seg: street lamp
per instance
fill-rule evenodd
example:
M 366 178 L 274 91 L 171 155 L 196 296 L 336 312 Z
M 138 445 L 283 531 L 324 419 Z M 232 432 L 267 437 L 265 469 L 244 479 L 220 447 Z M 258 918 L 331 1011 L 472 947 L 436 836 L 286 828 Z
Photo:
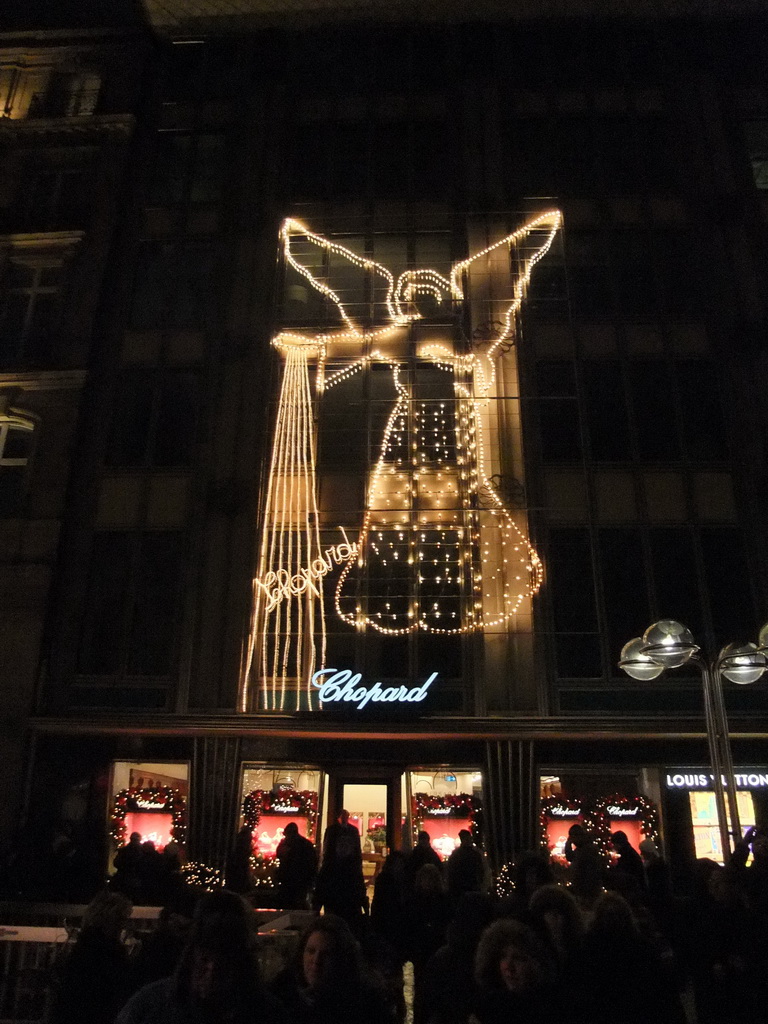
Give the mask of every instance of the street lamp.
M 741 834 L 727 716 L 723 699 L 722 676 L 737 684 L 749 684 L 758 680 L 768 668 L 768 623 L 761 629 L 758 644 L 730 644 L 724 647 L 716 658 L 708 660 L 703 656 L 690 631 L 682 623 L 666 618 L 651 625 L 642 636 L 631 640 L 622 649 L 619 665 L 630 677 L 640 681 L 648 681 L 656 678 L 667 669 L 677 668 L 689 663 L 696 665 L 702 678 L 707 736 L 723 855 L 726 860 L 732 853 L 726 811 L 726 796 L 734 840 L 739 841 Z

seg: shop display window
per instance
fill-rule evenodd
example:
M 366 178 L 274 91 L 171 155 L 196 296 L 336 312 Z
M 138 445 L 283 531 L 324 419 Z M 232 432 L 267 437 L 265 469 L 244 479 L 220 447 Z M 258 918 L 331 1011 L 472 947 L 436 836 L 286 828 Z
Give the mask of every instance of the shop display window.
M 582 806 L 580 801 L 567 800 L 561 796 L 553 796 L 542 799 L 541 812 L 542 842 L 548 850 L 552 859 L 557 863 L 566 864 L 565 849 L 569 829 L 576 824 L 586 824 Z
M 542 847 L 548 851 L 551 859 L 557 865 L 566 867 L 565 848 L 570 828 L 576 824 L 582 825 L 591 835 L 599 851 L 609 860 L 618 856 L 610 840 L 611 834 L 617 831 L 623 831 L 632 847 L 637 851 L 643 839 L 648 838 L 659 844 L 659 818 L 656 803 L 641 794 L 629 796 L 615 793 L 604 797 L 566 797 L 556 776 L 548 776 L 541 779 L 540 822 Z
M 160 853 L 170 842 L 183 846 L 186 834 L 189 767 L 187 763 L 119 761 L 112 764 L 112 805 L 110 811 L 110 834 L 116 849 L 125 844 L 132 833 L 138 832 L 142 842 L 152 842 Z
M 271 766 L 245 765 L 243 771 L 241 798 L 241 823 L 251 828 L 253 853 L 257 860 L 271 861 L 275 858 L 277 848 L 283 837 L 286 825 L 294 821 L 301 835 L 316 842 L 319 829 L 320 792 L 322 785 L 322 773 L 317 769 L 293 765 Z
M 723 864 L 724 862 L 715 796 L 714 791 L 690 791 L 689 795 L 696 859 L 707 858 Z M 736 791 L 737 802 L 742 834 L 756 824 L 754 802 L 750 791 Z M 731 828 L 729 816 L 729 829 Z
M 431 845 L 444 861 L 460 843 L 459 832 L 465 830 L 472 832 L 475 842 L 481 841 L 480 820 L 482 809 L 481 773 L 470 769 L 447 769 L 441 768 L 436 770 L 424 769 L 409 772 L 412 837 L 414 843 L 419 831 L 425 831 L 430 835 Z

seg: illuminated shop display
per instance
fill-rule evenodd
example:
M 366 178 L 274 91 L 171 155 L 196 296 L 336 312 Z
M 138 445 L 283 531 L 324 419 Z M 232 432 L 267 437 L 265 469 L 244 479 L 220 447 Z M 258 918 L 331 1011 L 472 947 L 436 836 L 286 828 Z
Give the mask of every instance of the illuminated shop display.
M 593 800 L 568 799 L 560 795 L 548 797 L 541 801 L 540 822 L 542 846 L 547 849 L 555 862 L 565 864 L 565 846 L 570 828 L 575 824 L 583 825 L 591 835 L 597 847 L 606 858 L 613 857 L 613 852 L 610 837 L 614 831 L 624 831 L 632 847 L 638 850 L 641 841 L 647 838 L 659 844 L 658 811 L 655 804 L 644 795 L 628 796 L 614 794 L 606 797 Z
M 665 776 L 666 789 L 671 791 L 678 790 L 688 791 L 688 797 L 696 858 L 708 858 L 722 864 L 724 860 L 712 775 L 708 769 L 694 768 L 676 768 L 668 771 Z M 768 789 L 768 772 L 763 768 L 735 768 L 734 779 L 737 787 L 736 798 L 742 834 L 756 824 L 756 813 L 753 792 Z M 729 815 L 728 828 L 732 828 Z
M 254 850 L 266 857 L 274 857 L 278 846 L 283 837 L 286 825 L 290 822 L 294 822 L 302 835 L 312 840 L 315 836 L 318 808 L 318 796 L 316 792 L 283 790 L 277 793 L 261 790 L 254 790 L 244 798 L 242 811 L 244 824 L 250 826 L 253 836 Z
M 123 789 L 116 794 L 112 808 L 110 835 L 117 846 L 123 845 L 132 832 L 139 832 L 142 842 L 151 841 L 160 853 L 169 842 L 184 843 L 186 831 L 186 800 L 179 790 L 164 787 Z
M 499 374 L 517 372 L 504 362 L 516 337 L 517 319 L 534 267 L 550 248 L 562 221 L 557 210 L 534 216 L 517 229 L 454 265 L 447 276 L 430 269 L 408 269 L 395 278 L 388 268 L 314 232 L 295 219 L 287 219 L 280 230 L 284 261 L 334 312 L 339 326 L 313 332 L 282 331 L 271 342 L 283 360 L 253 597 L 252 617 L 241 689 L 240 709 L 296 710 L 321 705 L 313 675 L 325 668 L 330 617 L 351 630 L 398 637 L 419 632 L 447 636 L 505 628 L 542 584 L 543 567 L 528 539 L 525 511 L 508 507 L 494 480 L 499 471 L 497 452 L 503 427 L 498 410 Z M 317 467 L 318 421 L 322 430 L 323 399 L 356 377 L 381 387 L 381 370 L 389 376 L 389 407 L 371 447 L 362 520 L 356 529 L 335 526 L 321 501 Z M 330 259 L 357 273 L 384 312 L 382 324 L 357 322 L 327 279 Z M 495 325 L 492 340 L 470 341 L 463 336 L 459 312 L 465 302 L 476 299 L 492 311 Z M 418 310 L 419 297 L 442 304 L 444 314 L 438 326 Z
M 186 837 L 187 815 L 188 763 L 125 761 L 115 761 L 112 766 L 112 791 L 114 795 L 110 815 L 110 836 L 117 847 L 123 845 L 132 833 L 138 832 L 142 842 L 151 841 L 160 852 L 171 841 L 183 846 Z
M 285 827 L 291 822 L 296 824 L 300 833 L 314 842 L 317 837 L 319 824 L 320 791 L 320 772 L 304 766 L 290 765 L 265 765 L 245 764 L 243 768 L 241 795 L 241 822 L 251 830 L 253 851 L 256 867 L 273 859 L 277 848 L 284 835 Z
M 419 831 L 426 831 L 430 836 L 431 844 L 443 860 L 447 859 L 460 842 L 458 833 L 462 830 L 467 830 L 478 836 L 481 811 L 480 800 L 470 794 L 464 793 L 440 795 L 430 795 L 418 793 L 412 797 L 412 819 L 414 842 Z
M 548 850 L 553 861 L 562 864 L 566 864 L 565 851 L 565 845 L 568 838 L 568 831 L 575 824 L 586 824 L 581 801 L 575 800 L 569 800 L 559 795 L 542 800 L 541 807 L 541 821 L 542 845 Z

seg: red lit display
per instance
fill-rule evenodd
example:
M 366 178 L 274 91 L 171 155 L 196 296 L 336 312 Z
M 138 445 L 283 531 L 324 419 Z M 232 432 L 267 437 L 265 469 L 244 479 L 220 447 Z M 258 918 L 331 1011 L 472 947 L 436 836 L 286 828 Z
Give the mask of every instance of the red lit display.
M 167 844 L 172 841 L 173 815 L 168 813 L 145 811 L 130 811 L 125 814 L 125 828 L 126 836 L 130 836 L 134 832 L 139 832 L 142 842 L 152 841 L 158 851 L 162 851 Z
M 262 814 L 257 827 L 253 835 L 253 846 L 254 852 L 259 854 L 266 858 L 274 858 L 277 848 L 284 835 L 285 826 L 290 822 L 294 822 L 297 826 L 300 834 L 307 837 L 307 830 L 308 818 L 304 815 L 282 814 Z

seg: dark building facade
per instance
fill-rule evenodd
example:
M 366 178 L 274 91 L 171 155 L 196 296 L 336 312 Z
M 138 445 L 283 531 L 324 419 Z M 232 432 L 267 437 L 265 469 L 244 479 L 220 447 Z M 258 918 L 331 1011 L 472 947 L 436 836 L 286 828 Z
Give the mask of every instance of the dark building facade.
M 270 853 L 282 816 L 294 814 L 312 834 L 344 803 L 367 835 L 393 848 L 426 823 L 440 844 L 473 815 L 495 871 L 541 837 L 557 848 L 557 817 L 637 821 L 644 834 L 657 834 L 680 870 L 713 839 L 700 677 L 684 669 L 638 684 L 617 669 L 620 648 L 661 617 L 684 621 L 705 651 L 755 637 L 766 615 L 766 288 L 768 109 L 764 20 L 632 20 L 503 18 L 492 4 L 469 24 L 425 8 L 421 22 L 371 7 L 364 20 L 330 10 L 321 21 L 295 9 L 271 21 L 256 8 L 233 22 L 213 3 L 195 20 L 148 8 L 121 26 L 21 28 L 0 38 L 1 123 L 0 522 L 3 598 L 4 847 L 41 852 L 66 833 L 82 853 L 82 880 L 99 878 L 128 816 L 162 843 L 183 820 L 190 858 L 220 866 L 242 819 L 253 824 L 260 853 Z M 767 820 L 766 682 L 725 690 L 745 819 Z

